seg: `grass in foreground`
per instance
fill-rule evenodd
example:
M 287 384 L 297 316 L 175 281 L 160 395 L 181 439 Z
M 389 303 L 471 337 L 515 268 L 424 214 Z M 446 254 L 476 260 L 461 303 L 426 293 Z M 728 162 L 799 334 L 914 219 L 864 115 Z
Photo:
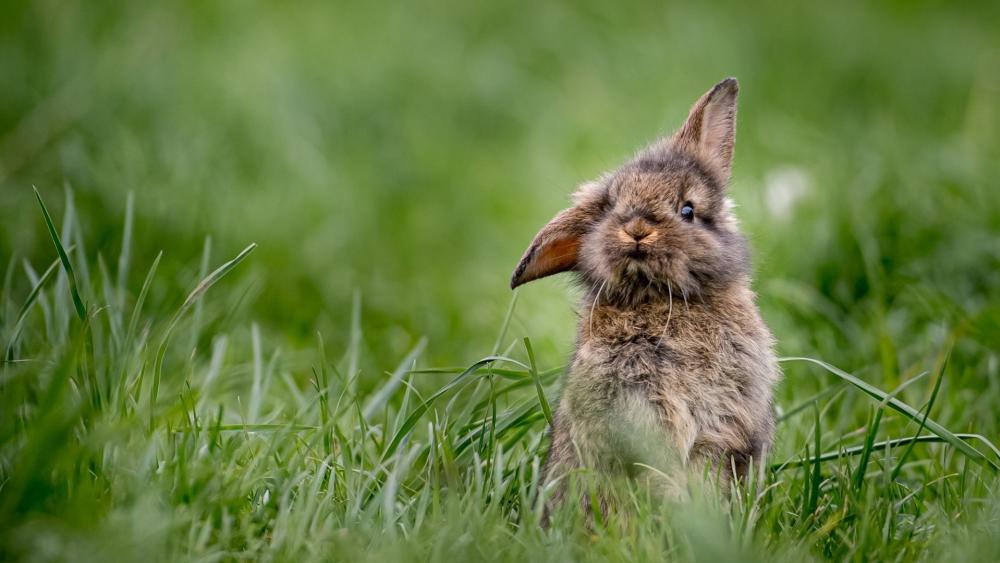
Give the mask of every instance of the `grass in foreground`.
M 927 365 L 901 371 L 896 389 L 883 390 L 820 360 L 790 357 L 784 363 L 789 378 L 823 378 L 820 393 L 780 407 L 779 447 L 767 468 L 724 500 L 708 495 L 686 503 L 657 504 L 633 487 L 623 509 L 633 517 L 606 522 L 573 508 L 560 512 L 549 530 L 542 530 L 539 472 L 544 453 L 548 404 L 555 402 L 560 365 L 537 364 L 529 340 L 510 335 L 508 312 L 491 353 L 468 367 L 419 368 L 423 340 L 372 391 L 358 390 L 359 337 L 337 352 L 319 336 L 313 349 L 285 351 L 268 346 L 260 328 L 239 318 L 241 294 L 225 276 L 251 257 L 252 245 L 230 261 L 215 260 L 207 243 L 198 278 L 187 297 L 154 311 L 147 304 L 161 258 L 132 256 L 127 226 L 114 276 L 101 254 L 91 263 L 71 204 L 58 230 L 39 196 L 44 222 L 54 244 L 54 260 L 40 274 L 29 264 L 9 265 L 4 277 L 2 314 L 4 357 L 0 389 L 0 554 L 4 560 L 227 560 L 231 559 L 312 560 L 625 560 L 816 559 L 989 560 L 1000 548 L 996 447 L 957 417 L 965 390 L 945 384 L 956 368 L 947 360 L 957 333 L 948 337 Z M 149 269 L 138 293 L 125 286 L 132 265 Z

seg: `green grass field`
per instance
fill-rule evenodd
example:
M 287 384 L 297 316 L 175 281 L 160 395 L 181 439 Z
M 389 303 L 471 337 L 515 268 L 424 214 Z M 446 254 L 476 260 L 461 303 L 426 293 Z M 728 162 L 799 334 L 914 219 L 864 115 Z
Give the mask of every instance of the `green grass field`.
M 0 7 L 0 375 L 0 561 L 391 560 L 788 560 L 995 561 L 1000 549 L 1000 106 L 1000 4 L 995 2 L 697 3 L 346 3 L 13 1 Z M 566 204 L 571 190 L 681 123 L 689 105 L 713 83 L 730 74 L 741 79 L 741 98 L 732 194 L 753 249 L 760 306 L 778 341 L 785 377 L 777 393 L 778 437 L 770 462 L 725 500 L 710 492 L 665 505 L 632 486 L 614 522 L 569 508 L 542 530 L 539 469 L 547 448 L 545 408 L 558 400 L 560 373 L 572 349 L 576 291 L 566 277 L 539 281 L 510 294 L 509 275 L 535 230 Z

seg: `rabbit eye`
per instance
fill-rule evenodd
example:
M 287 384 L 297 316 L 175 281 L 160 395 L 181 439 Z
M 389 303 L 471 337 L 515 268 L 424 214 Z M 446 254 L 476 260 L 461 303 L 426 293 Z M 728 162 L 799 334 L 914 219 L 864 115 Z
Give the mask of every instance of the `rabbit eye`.
M 694 219 L 694 205 L 690 202 L 686 202 L 682 207 L 680 212 L 683 219 L 690 222 Z

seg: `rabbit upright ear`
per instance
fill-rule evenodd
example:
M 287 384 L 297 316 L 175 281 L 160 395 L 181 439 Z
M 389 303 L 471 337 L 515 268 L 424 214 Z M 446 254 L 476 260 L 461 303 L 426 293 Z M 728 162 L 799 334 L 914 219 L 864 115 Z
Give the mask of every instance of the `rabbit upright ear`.
M 674 138 L 676 143 L 691 151 L 711 167 L 723 186 L 727 183 L 730 176 L 735 134 L 735 124 L 738 90 L 738 81 L 734 78 L 727 78 L 716 85 L 699 99 L 691 110 L 686 121 Z
M 558 273 L 571 270 L 576 267 L 581 238 L 586 232 L 588 214 L 578 206 L 560 212 L 538 233 L 520 261 L 513 274 L 510 285 L 512 289 L 530 281 Z

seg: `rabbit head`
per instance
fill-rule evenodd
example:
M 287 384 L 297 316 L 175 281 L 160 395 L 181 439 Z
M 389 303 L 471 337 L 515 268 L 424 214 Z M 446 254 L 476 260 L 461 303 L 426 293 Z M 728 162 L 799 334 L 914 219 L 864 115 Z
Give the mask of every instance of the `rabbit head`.
M 516 268 L 511 281 L 511 287 L 564 271 L 575 271 L 585 285 L 599 290 L 607 301 L 631 305 L 675 297 L 694 298 L 746 279 L 749 270 L 746 243 L 738 231 L 725 190 L 730 174 L 733 150 L 738 83 L 731 77 L 716 85 L 696 102 L 683 126 L 675 133 L 642 150 L 635 158 L 597 181 L 585 184 L 574 194 L 574 205 L 558 214 L 539 232 Z

